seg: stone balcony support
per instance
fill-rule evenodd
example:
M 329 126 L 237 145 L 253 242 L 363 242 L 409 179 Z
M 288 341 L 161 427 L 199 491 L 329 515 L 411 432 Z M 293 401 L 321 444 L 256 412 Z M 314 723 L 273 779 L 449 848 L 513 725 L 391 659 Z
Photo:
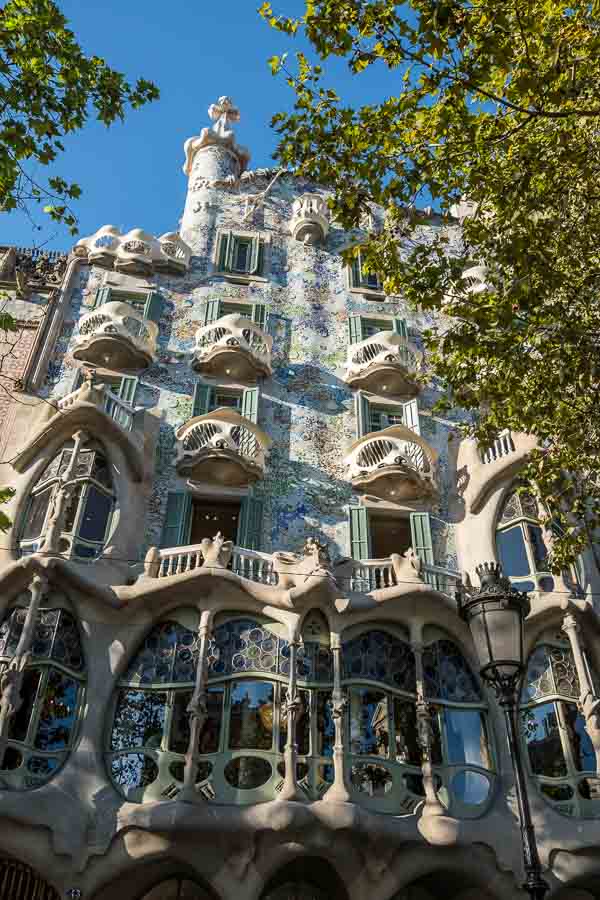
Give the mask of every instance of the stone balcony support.
M 437 495 L 438 488 L 435 473 L 438 453 L 420 436 L 403 425 L 395 425 L 379 431 L 367 434 L 353 444 L 346 458 L 349 478 L 354 490 L 396 502 L 430 498 Z
M 345 381 L 353 388 L 363 389 L 377 394 L 398 395 L 414 397 L 418 392 L 417 376 L 422 363 L 422 354 L 403 336 L 390 331 L 381 331 L 360 342 L 349 345 Z
M 272 441 L 261 428 L 234 410 L 227 408 L 220 408 L 212 412 L 192 418 L 177 430 L 176 464 L 178 472 L 193 481 L 210 482 L 231 486 L 241 486 L 248 485 L 263 477 L 266 459 Z
M 142 314 L 126 302 L 114 301 L 104 304 L 82 317 L 73 352 L 74 358 L 99 366 L 121 371 L 135 371 L 149 367 L 155 361 L 158 327 L 155 323 L 144 318 Z
M 271 363 L 272 337 L 268 335 L 255 323 L 243 316 L 232 314 L 223 316 L 211 323 L 198 329 L 192 363 L 192 368 L 202 374 L 231 377 L 243 382 L 254 381 L 261 377 L 269 377 L 272 373 Z
M 294 239 L 306 244 L 317 244 L 325 242 L 329 229 L 328 208 L 325 199 L 317 194 L 303 194 L 293 202 L 293 214 L 290 223 L 290 230 Z
M 489 448 L 480 448 L 476 441 L 468 439 L 461 443 L 458 453 L 457 466 L 458 470 L 465 473 L 462 496 L 467 512 L 477 514 L 483 506 L 489 494 L 502 482 L 515 476 L 527 461 L 530 453 L 538 445 L 535 436 L 505 431 Z

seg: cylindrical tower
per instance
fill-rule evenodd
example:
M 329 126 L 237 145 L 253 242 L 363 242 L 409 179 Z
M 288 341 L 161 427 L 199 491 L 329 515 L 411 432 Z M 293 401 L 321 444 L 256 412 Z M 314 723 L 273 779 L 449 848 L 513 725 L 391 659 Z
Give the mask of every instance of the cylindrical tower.
M 251 155 L 246 148 L 237 144 L 232 124 L 239 121 L 240 113 L 229 97 L 224 96 L 208 108 L 209 117 L 215 124 L 202 130 L 199 136 L 188 139 L 184 144 L 185 160 L 183 171 L 188 177 L 188 192 L 180 230 L 183 238 L 196 255 L 206 251 L 207 209 L 218 203 L 220 189 L 228 185 L 236 185 L 248 164 Z

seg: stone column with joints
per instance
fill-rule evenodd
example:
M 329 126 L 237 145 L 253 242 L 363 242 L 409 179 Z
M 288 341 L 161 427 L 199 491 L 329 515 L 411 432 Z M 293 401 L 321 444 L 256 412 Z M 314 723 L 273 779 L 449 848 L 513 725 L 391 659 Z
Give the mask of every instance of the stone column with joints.
M 345 734 L 346 714 L 348 703 L 348 698 L 341 685 L 341 649 L 339 635 L 332 634 L 331 648 L 333 661 L 333 688 L 331 706 L 331 712 L 334 723 L 334 750 L 333 754 L 334 774 L 334 782 L 324 795 L 323 800 L 331 802 L 351 802 L 351 797 L 347 785 L 347 778 L 345 758 Z
M 196 789 L 196 775 L 198 766 L 200 737 L 208 714 L 207 703 L 207 691 L 208 669 L 207 663 L 208 645 L 212 623 L 212 612 L 205 610 L 201 614 L 198 630 L 199 644 L 199 653 L 196 674 L 196 681 L 193 693 L 187 708 L 190 725 L 190 737 L 184 764 L 184 780 L 183 787 L 178 796 L 178 800 L 190 803 L 206 802 L 204 798 Z
M 74 444 L 69 462 L 59 481 L 58 486 L 51 501 L 51 506 L 45 538 L 39 549 L 44 553 L 56 554 L 60 552 L 60 540 L 65 519 L 74 489 L 73 477 L 75 472 L 78 456 L 82 445 L 87 439 L 87 435 L 82 431 L 77 431 L 73 436 Z
M 48 588 L 48 581 L 42 575 L 35 575 L 29 587 L 31 596 L 24 624 L 15 653 L 9 665 L 0 678 L 0 765 L 2 765 L 11 722 L 23 704 L 22 688 L 25 669 L 30 657 L 41 601 Z
M 284 750 L 285 775 L 283 785 L 277 799 L 283 801 L 289 801 L 302 799 L 297 782 L 297 765 L 298 747 L 296 737 L 296 725 L 302 702 L 297 687 L 297 651 L 299 643 L 295 634 L 289 644 L 290 652 L 289 660 L 290 666 L 289 679 L 286 696 L 286 701 L 281 710 L 281 716 L 286 718 L 287 730 L 287 738 Z
M 417 734 L 422 756 L 422 773 L 425 801 L 422 816 L 427 818 L 448 815 L 439 799 L 435 788 L 435 780 L 432 761 L 433 732 L 432 709 L 426 699 L 423 669 L 423 635 L 421 622 L 413 622 L 411 626 L 411 647 L 414 653 L 417 697 L 416 710 Z
M 600 700 L 596 695 L 588 664 L 582 644 L 580 627 L 574 614 L 568 613 L 563 620 L 562 629 L 567 635 L 573 655 L 580 687 L 580 703 L 585 720 L 585 727 L 593 746 L 596 757 L 596 772 L 600 776 Z

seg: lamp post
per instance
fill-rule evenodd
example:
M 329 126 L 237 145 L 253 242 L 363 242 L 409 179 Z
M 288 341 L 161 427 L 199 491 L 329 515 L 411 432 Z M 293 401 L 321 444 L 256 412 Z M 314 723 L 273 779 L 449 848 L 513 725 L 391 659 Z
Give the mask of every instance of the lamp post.
M 456 593 L 459 615 L 468 623 L 479 659 L 481 678 L 494 689 L 504 714 L 510 752 L 514 768 L 516 792 L 519 814 L 525 874 L 524 888 L 533 900 L 544 900 L 549 887 L 541 875 L 541 868 L 532 821 L 517 725 L 518 691 L 524 668 L 524 621 L 530 610 L 528 595 L 514 589 L 507 578 L 502 577 L 500 566 L 495 563 L 483 563 L 476 568 L 481 587 L 466 594 L 463 589 Z

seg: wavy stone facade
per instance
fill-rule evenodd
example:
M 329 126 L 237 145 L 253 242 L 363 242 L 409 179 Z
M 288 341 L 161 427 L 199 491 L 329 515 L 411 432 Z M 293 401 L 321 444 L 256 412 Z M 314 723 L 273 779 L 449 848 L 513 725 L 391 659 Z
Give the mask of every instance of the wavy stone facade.
M 231 125 L 240 117 L 227 97 L 208 110 L 214 124 L 185 144 L 188 195 L 180 231 L 155 238 L 138 228 L 124 235 L 111 225 L 80 241 L 70 256 L 36 363 L 46 382 L 29 385 L 5 440 L 2 480 L 17 488 L 1 561 L 0 690 L 0 897 L 181 900 L 518 900 L 521 890 L 521 848 L 511 767 L 499 707 L 479 682 L 469 632 L 457 614 L 454 590 L 483 561 L 499 559 L 513 582 L 531 592 L 532 611 L 527 623 L 529 666 L 522 693 L 521 728 L 538 843 L 552 898 L 577 900 L 600 897 L 600 796 L 596 672 L 600 672 L 596 572 L 591 555 L 559 579 L 544 567 L 550 536 L 540 528 L 534 498 L 513 492 L 533 441 L 527 436 L 506 434 L 485 450 L 459 438 L 462 412 L 443 420 L 431 411 L 440 387 L 428 379 L 422 336 L 432 319 L 384 293 L 376 275 L 344 265 L 340 251 L 362 240 L 329 220 L 327 190 L 270 170 L 247 171 L 249 152 L 238 145 Z M 422 231 L 443 225 L 429 216 Z M 367 227 L 382 225 L 375 210 Z

